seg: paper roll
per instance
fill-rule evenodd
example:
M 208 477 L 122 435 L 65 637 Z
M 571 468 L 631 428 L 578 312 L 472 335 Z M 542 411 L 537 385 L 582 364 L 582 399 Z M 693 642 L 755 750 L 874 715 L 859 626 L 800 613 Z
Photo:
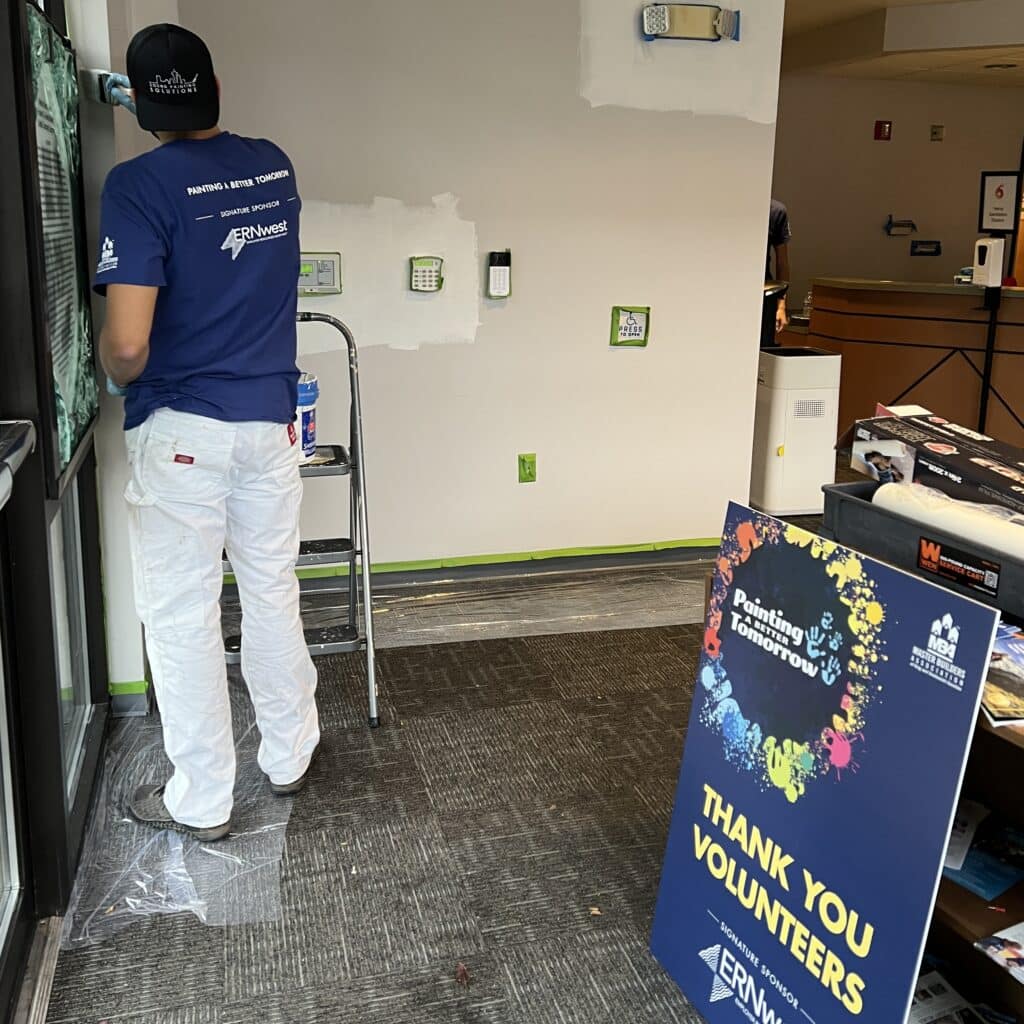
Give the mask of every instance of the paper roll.
M 916 484 L 884 484 L 875 493 L 873 502 L 882 508 L 922 524 L 988 548 L 1003 552 L 1018 559 L 1024 559 L 1024 516 L 1001 506 L 985 505 L 959 501 L 931 488 Z

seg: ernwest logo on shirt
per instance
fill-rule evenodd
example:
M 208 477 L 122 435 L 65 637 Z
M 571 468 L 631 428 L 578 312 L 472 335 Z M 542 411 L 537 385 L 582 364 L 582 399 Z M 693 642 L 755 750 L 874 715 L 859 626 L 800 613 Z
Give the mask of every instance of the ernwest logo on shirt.
M 108 236 L 104 238 L 101 250 L 100 258 L 97 267 L 97 274 L 117 269 L 119 260 L 115 254 L 114 243 L 113 239 Z
M 232 261 L 236 260 L 244 247 L 248 244 L 273 240 L 283 238 L 288 235 L 288 223 L 286 219 L 270 225 L 248 225 L 235 227 L 230 230 L 221 246 L 221 251 L 230 251 Z
M 198 74 L 191 79 L 185 79 L 175 68 L 168 77 L 164 78 L 158 74 L 155 79 L 148 83 L 150 92 L 155 94 L 170 95 L 178 95 L 193 94 L 198 92 L 197 78 Z

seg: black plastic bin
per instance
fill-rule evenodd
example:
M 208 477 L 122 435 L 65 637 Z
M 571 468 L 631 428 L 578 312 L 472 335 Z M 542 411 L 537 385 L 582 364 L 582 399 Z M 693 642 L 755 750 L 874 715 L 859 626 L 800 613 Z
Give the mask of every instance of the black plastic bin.
M 823 536 L 995 608 L 1015 618 L 1024 620 L 1024 563 L 1003 553 L 880 508 L 871 501 L 880 484 L 874 480 L 853 483 L 825 485 Z M 998 569 L 998 580 L 995 594 L 963 584 L 920 567 L 922 539 L 942 545 L 943 549 L 963 553 L 980 563 L 990 563 Z

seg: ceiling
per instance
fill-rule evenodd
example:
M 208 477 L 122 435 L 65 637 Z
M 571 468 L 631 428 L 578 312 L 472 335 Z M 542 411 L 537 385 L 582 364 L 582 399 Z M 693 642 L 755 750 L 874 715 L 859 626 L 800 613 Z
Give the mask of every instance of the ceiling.
M 1018 88 L 1024 87 L 1024 46 L 1006 49 L 971 49 L 892 54 L 821 69 L 821 73 L 848 78 L 860 78 L 880 80 L 899 80 L 967 85 L 996 86 Z M 1010 69 L 992 69 L 985 66 L 1000 63 L 1018 65 Z
M 786 43 L 783 59 L 784 70 L 811 71 L 838 77 L 944 83 L 962 85 L 1024 88 L 1024 46 L 954 49 L 884 53 L 884 23 L 871 19 L 871 15 L 893 8 L 951 3 L 957 0 L 786 0 Z M 1017 65 L 1010 68 L 992 68 L 994 64 Z
M 954 2 L 954 0 L 786 0 L 785 30 L 788 35 L 857 17 L 877 11 L 900 6 L 915 6 L 923 3 Z

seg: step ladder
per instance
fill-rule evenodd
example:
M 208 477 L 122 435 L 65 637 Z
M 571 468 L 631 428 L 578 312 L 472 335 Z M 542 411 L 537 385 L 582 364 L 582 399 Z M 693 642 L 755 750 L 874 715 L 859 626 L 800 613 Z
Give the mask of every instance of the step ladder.
M 314 459 L 300 467 L 301 477 L 306 478 L 349 476 L 349 536 L 301 542 L 297 567 L 348 565 L 347 589 L 348 601 L 347 620 L 324 627 L 306 628 L 305 636 L 308 649 L 313 657 L 364 650 L 366 655 L 369 723 L 372 728 L 379 727 L 372 606 L 372 593 L 363 442 L 356 342 L 349 328 L 338 319 L 322 313 L 298 312 L 297 323 L 317 322 L 330 325 L 343 335 L 347 344 L 350 391 L 350 432 L 348 449 L 339 444 L 318 445 Z M 225 648 L 228 664 L 238 664 L 241 659 L 241 636 L 227 637 Z M 230 566 L 225 553 L 224 570 L 230 572 Z M 362 614 L 362 631 L 360 627 L 360 610 Z

